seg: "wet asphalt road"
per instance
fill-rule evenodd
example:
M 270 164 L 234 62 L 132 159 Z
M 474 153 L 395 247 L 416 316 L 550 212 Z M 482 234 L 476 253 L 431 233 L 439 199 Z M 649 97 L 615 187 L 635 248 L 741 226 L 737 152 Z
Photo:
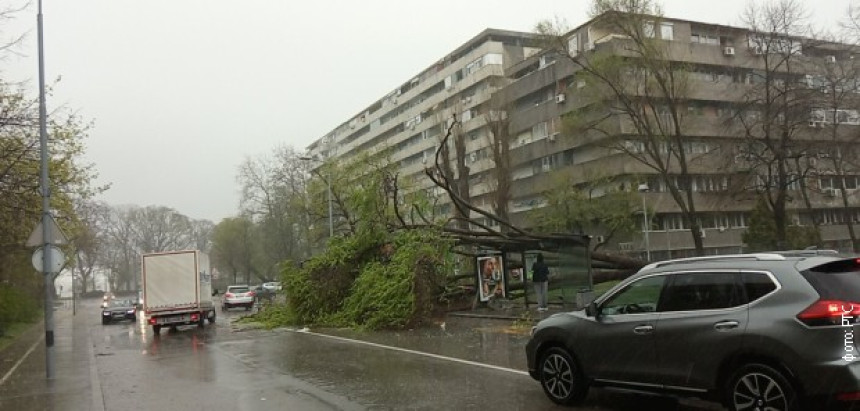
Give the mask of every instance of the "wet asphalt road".
M 99 390 L 106 410 L 418 410 L 560 410 L 544 396 L 539 384 L 526 374 L 523 347 L 527 336 L 508 321 L 459 319 L 424 329 L 397 332 L 361 333 L 345 330 L 244 330 L 229 323 L 246 313 L 241 310 L 218 314 L 217 322 L 203 328 L 181 327 L 175 332 L 164 331 L 156 338 L 142 321 L 101 325 L 97 302 L 84 302 L 78 312 L 86 321 L 86 330 L 92 343 L 94 392 Z M 687 404 L 679 406 L 667 401 L 635 395 L 592 390 L 588 404 L 574 409 L 603 410 L 698 410 L 702 408 Z M 51 409 L 64 410 L 62 401 L 52 403 Z M 28 411 L 25 405 L 15 411 Z

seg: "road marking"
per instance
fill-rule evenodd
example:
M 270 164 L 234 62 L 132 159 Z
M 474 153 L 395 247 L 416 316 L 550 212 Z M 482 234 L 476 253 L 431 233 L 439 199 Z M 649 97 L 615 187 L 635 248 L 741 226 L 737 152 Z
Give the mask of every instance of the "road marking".
M 0 380 L 0 385 L 3 385 L 30 354 L 34 351 L 36 347 L 44 338 L 44 334 L 42 334 L 42 337 L 37 340 L 28 350 L 12 367 Z
M 324 334 L 301 330 L 288 330 L 300 334 L 308 334 L 321 337 L 342 341 L 361 344 L 373 347 L 417 355 L 454 362 L 468 365 L 477 366 L 490 369 L 518 374 L 528 376 L 528 372 L 499 366 L 451 357 L 430 353 L 370 342 L 348 338 Z

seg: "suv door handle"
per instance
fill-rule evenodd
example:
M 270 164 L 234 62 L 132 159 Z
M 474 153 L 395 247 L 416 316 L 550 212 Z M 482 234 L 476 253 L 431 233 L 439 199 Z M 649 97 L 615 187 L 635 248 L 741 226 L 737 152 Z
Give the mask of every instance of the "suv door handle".
M 648 334 L 652 332 L 653 332 L 654 327 L 651 325 L 642 325 L 634 327 L 633 332 L 637 334 Z
M 739 321 L 730 320 L 728 321 L 722 321 L 715 324 L 714 325 L 714 329 L 718 331 L 728 331 L 739 327 Z

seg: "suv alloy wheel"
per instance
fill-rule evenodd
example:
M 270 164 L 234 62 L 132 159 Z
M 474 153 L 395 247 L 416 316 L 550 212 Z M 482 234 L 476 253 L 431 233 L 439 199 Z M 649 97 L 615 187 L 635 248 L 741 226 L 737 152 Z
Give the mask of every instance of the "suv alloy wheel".
M 778 371 L 766 365 L 760 364 L 749 364 L 740 368 L 729 380 L 725 389 L 726 403 L 731 411 L 759 410 L 764 409 L 778 411 L 799 411 L 801 408 L 794 388 L 790 381 Z
M 553 402 L 563 405 L 574 405 L 582 402 L 587 395 L 589 387 L 577 363 L 567 351 L 558 347 L 554 347 L 547 350 L 540 363 L 540 381 L 545 393 Z

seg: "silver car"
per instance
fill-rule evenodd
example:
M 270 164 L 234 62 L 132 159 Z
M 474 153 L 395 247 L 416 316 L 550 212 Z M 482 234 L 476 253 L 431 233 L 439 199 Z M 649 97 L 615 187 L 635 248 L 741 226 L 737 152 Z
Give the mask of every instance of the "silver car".
M 608 387 L 695 397 L 718 401 L 731 410 L 759 410 L 792 411 L 860 406 L 860 259 L 826 256 L 814 251 L 706 257 L 652 263 L 608 291 L 584 310 L 553 315 L 537 324 L 526 347 L 529 374 L 540 383 L 547 396 L 556 403 L 568 405 L 584 401 L 590 387 Z
M 246 310 L 250 310 L 253 307 L 256 293 L 247 286 L 245 285 L 232 285 L 234 286 L 229 286 L 224 294 L 222 302 L 222 311 L 226 311 L 234 307 L 240 307 L 244 306 Z

